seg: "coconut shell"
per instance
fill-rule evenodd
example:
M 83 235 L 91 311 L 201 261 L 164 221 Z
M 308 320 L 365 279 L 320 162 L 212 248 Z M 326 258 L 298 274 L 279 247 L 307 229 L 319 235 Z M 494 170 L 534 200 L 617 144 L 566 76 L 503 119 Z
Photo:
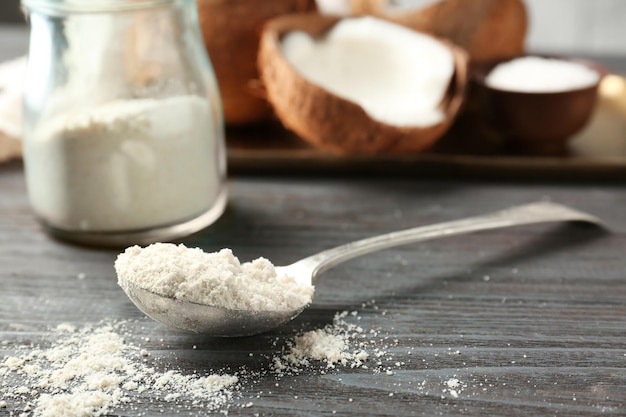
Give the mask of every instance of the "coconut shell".
M 348 0 L 349 2 L 350 8 L 353 15 L 370 15 L 378 17 L 386 17 L 386 10 L 390 3 L 389 0 Z
M 211 59 L 219 86 L 223 104 L 225 120 L 227 124 L 236 125 L 263 121 L 271 116 L 271 109 L 263 97 L 264 93 L 260 87 L 258 73 L 256 64 L 260 34 L 264 23 L 271 18 L 285 14 L 315 10 L 315 0 L 197 0 L 199 21 L 205 45 Z
M 467 50 L 473 62 L 484 62 L 505 60 L 524 54 L 528 21 L 527 10 L 522 0 L 441 0 L 425 7 L 394 12 L 389 10 L 390 0 L 351 0 L 351 7 L 354 14 L 365 14 L 380 17 L 426 33 L 447 39 Z
M 361 106 L 329 92 L 305 79 L 290 65 L 281 52 L 281 36 L 293 30 L 304 31 L 314 38 L 320 37 L 335 25 L 341 18 L 311 14 L 301 14 L 281 17 L 272 20 L 264 28 L 259 55 L 259 66 L 267 93 L 267 97 L 284 126 L 293 131 L 303 139 L 320 148 L 339 154 L 413 153 L 422 151 L 433 145 L 449 128 L 462 106 L 468 79 L 467 64 L 468 60 L 465 52 L 452 44 L 441 41 L 452 50 L 454 56 L 455 72 L 446 98 L 442 104 L 445 108 L 445 117 L 443 121 L 435 125 L 427 127 L 399 127 L 377 121 L 368 116 Z

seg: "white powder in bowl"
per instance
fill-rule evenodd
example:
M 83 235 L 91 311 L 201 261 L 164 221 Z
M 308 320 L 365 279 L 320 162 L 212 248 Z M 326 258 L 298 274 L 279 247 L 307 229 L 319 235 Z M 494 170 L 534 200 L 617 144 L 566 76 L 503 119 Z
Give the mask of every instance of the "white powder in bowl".
M 486 76 L 485 83 L 490 87 L 508 91 L 527 92 L 562 92 L 590 87 L 598 83 L 600 76 L 598 72 L 582 64 L 563 60 L 533 56 L 527 56 L 499 64 Z
M 27 181 L 30 198 L 36 213 L 48 223 L 62 229 L 92 231 L 122 231 L 164 226 L 198 216 L 210 209 L 218 198 L 224 170 L 215 156 L 218 151 L 218 136 L 208 100 L 202 97 L 189 95 L 158 99 L 118 100 L 87 108 L 71 110 L 43 121 L 27 138 L 25 144 Z
M 148 291 L 164 296 L 200 304 L 235 310 L 271 311 L 280 310 L 294 310 L 302 308 L 312 301 L 314 290 L 312 285 L 298 282 L 294 277 L 278 274 L 273 264 L 265 258 L 261 258 L 241 264 L 230 249 L 223 249 L 219 252 L 207 253 L 198 248 L 187 248 L 182 244 L 156 243 L 143 248 L 136 246 L 130 247 L 118 256 L 115 266 L 120 286 L 125 289 L 128 282 Z

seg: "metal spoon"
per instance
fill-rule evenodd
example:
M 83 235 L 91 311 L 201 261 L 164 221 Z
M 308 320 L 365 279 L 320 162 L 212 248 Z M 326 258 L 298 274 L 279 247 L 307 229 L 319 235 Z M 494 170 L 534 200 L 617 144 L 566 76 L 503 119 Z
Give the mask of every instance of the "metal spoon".
M 590 223 L 601 226 L 601 221 L 593 216 L 562 205 L 548 202 L 540 202 L 511 208 L 484 215 L 393 232 L 360 240 L 323 251 L 287 266 L 277 266 L 278 274 L 286 273 L 305 283 L 314 284 L 321 273 L 347 260 L 376 251 L 396 246 L 443 237 L 484 230 L 544 222 L 567 221 L 577 221 Z M 270 330 L 293 319 L 303 311 L 307 306 L 295 310 L 275 311 L 231 310 L 215 306 L 198 304 L 162 296 L 138 287 L 123 277 L 119 277 L 128 296 L 140 310 L 152 318 L 168 326 L 192 332 L 216 336 L 241 336 L 257 334 Z

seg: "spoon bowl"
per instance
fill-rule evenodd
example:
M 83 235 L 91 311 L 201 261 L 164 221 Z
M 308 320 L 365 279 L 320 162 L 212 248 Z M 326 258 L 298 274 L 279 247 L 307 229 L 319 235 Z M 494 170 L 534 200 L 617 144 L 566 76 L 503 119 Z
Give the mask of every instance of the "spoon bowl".
M 217 336 L 245 336 L 260 333 L 277 327 L 291 320 L 301 313 L 308 305 L 303 305 L 301 309 L 273 311 L 269 313 L 264 311 L 248 310 L 235 310 L 195 303 L 163 296 L 139 287 L 131 282 L 125 281 L 124 290 L 128 296 L 140 310 L 153 319 L 170 327 L 195 333 Z
M 345 261 L 376 251 L 396 246 L 444 237 L 485 230 L 545 222 L 568 221 L 584 222 L 601 226 L 601 221 L 592 215 L 558 204 L 547 202 L 539 202 L 515 207 L 479 216 L 402 230 L 360 240 L 323 251 L 286 266 L 276 266 L 277 273 L 291 276 L 303 283 L 313 285 L 323 272 Z M 308 305 L 293 309 L 264 311 L 258 310 L 233 310 L 217 306 L 205 305 L 163 296 L 139 287 L 120 275 L 120 284 L 128 296 L 140 310 L 152 318 L 168 326 L 186 331 L 214 336 L 247 336 L 269 331 L 291 320 L 300 314 Z

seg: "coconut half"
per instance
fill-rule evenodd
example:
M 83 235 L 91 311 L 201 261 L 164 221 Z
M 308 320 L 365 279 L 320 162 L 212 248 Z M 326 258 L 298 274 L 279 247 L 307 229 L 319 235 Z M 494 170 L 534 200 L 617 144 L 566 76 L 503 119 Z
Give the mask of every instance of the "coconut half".
M 304 139 L 324 149 L 343 154 L 364 154 L 418 152 L 428 148 L 447 131 L 462 105 L 467 81 L 467 56 L 462 50 L 451 44 L 386 21 L 370 17 L 354 18 L 342 18 L 310 14 L 282 16 L 271 21 L 265 26 L 261 40 L 259 59 L 259 67 L 269 100 L 283 124 Z
M 522 0 L 427 0 L 404 2 L 409 4 L 399 5 L 397 0 L 350 0 L 351 12 L 358 15 L 372 15 L 398 23 L 416 30 L 432 34 L 449 40 L 467 50 L 473 62 L 483 62 L 507 60 L 524 53 L 528 21 L 527 10 Z

